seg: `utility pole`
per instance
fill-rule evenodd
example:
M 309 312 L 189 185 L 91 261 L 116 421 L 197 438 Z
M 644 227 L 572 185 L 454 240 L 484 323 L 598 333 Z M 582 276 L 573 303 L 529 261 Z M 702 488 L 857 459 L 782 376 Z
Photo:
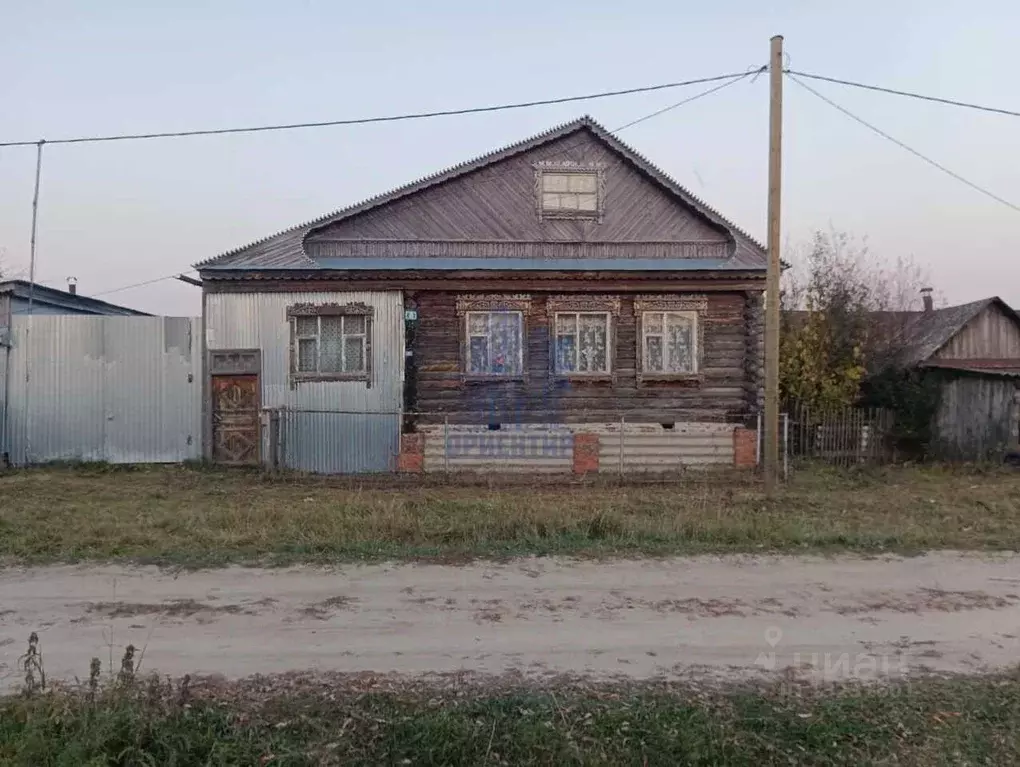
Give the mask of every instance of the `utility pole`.
M 780 245 L 781 177 L 783 54 L 783 36 L 772 36 L 769 65 L 770 93 L 767 250 L 768 258 L 765 303 L 765 384 L 763 457 L 766 495 L 771 498 L 775 494 L 779 469 L 778 452 L 779 413 Z

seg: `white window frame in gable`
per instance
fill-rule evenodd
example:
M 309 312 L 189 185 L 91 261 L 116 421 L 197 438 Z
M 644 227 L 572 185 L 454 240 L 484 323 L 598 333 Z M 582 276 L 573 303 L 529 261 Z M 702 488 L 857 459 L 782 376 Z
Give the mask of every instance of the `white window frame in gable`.
M 540 219 L 576 219 L 601 221 L 604 213 L 605 193 L 604 168 L 600 165 L 590 165 L 571 163 L 540 163 L 535 166 L 535 196 L 536 208 Z M 566 181 L 564 189 L 547 189 L 547 180 L 561 178 Z M 579 189 L 578 184 L 571 180 L 581 179 L 592 179 L 594 187 L 592 191 Z M 582 198 L 593 197 L 594 205 L 590 208 L 581 206 Z M 556 201 L 555 207 L 547 205 L 554 197 Z M 568 205 L 571 200 L 575 201 L 575 206 Z
M 697 311 L 673 311 L 666 309 L 662 310 L 644 310 L 641 315 L 640 344 L 640 363 L 643 377 L 651 378 L 689 378 L 699 375 L 700 318 Z M 691 370 L 670 370 L 668 366 L 669 352 L 667 326 L 670 317 L 681 317 L 691 323 Z M 653 370 L 648 367 L 647 342 L 649 337 L 661 338 L 663 370 Z M 659 315 L 662 323 L 660 331 L 649 331 L 649 317 Z
M 471 379 L 516 379 L 523 378 L 524 374 L 526 333 L 524 312 L 519 310 L 479 309 L 464 312 L 464 375 Z M 514 315 L 518 318 L 517 327 L 518 332 L 516 370 L 504 372 L 491 372 L 492 364 L 491 358 L 493 345 L 490 324 L 492 315 Z M 471 340 L 476 337 L 483 337 L 487 339 L 487 360 L 486 371 L 480 372 L 471 370 Z M 486 316 L 486 334 L 472 333 L 472 317 Z
M 556 311 L 553 318 L 554 323 L 553 354 L 555 374 L 560 377 L 571 378 L 575 377 L 582 378 L 605 377 L 612 375 L 613 365 L 613 316 L 611 311 Z M 580 370 L 581 350 L 580 321 L 583 316 L 604 317 L 606 325 L 606 338 L 605 363 L 603 369 L 591 370 Z M 573 335 L 575 339 L 574 346 L 574 370 L 563 370 L 560 365 L 559 338 L 568 335 Z M 575 322 L 573 334 L 560 332 L 560 318 L 573 317 Z

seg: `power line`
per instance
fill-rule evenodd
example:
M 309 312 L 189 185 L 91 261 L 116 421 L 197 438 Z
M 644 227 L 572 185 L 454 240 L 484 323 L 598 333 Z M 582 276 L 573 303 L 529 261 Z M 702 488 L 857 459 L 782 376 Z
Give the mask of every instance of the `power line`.
M 950 99 L 926 95 L 913 92 L 899 90 L 815 74 L 786 69 L 786 74 L 874 91 L 954 106 L 1016 117 L 1020 117 L 1020 112 L 1001 108 L 987 106 Z
M 668 112 L 737 83 L 751 76 L 756 76 L 765 71 L 768 67 L 757 67 L 736 75 L 730 75 L 727 81 L 676 103 L 642 116 L 614 129 L 610 133 L 617 133 Z M 177 272 L 137 283 L 123 286 L 93 294 L 93 298 L 151 284 L 170 279 L 176 279 L 183 274 L 197 271 L 190 269 L 183 272 Z M 546 156 L 547 159 L 564 154 L 575 148 L 577 144 L 565 146 L 561 149 Z
M 732 85 L 752 75 L 756 76 L 767 70 L 766 66 L 748 70 L 748 71 L 725 82 L 668 106 L 641 117 L 625 124 L 610 132 L 616 133 L 673 110 L 683 105 L 687 104 Z
M 92 298 L 111 294 L 134 288 L 139 287 L 170 279 L 174 279 L 183 274 L 187 274 L 196 270 L 192 269 L 188 269 L 183 271 L 177 271 L 172 274 L 150 279 L 140 282 L 122 286 L 108 290 L 92 294 Z
M 960 182 L 988 197 L 1020 213 L 1020 206 L 1019 206 L 979 185 L 969 180 L 938 162 L 925 155 L 870 123 L 859 117 L 800 80 L 794 73 L 788 71 L 788 76 L 800 86 L 853 120 L 866 127 L 870 130 L 893 143 L 932 166 Z
M 80 137 L 46 140 L 45 144 L 68 144 L 201 136 L 238 134 L 339 126 L 382 123 L 503 111 L 592 100 L 639 93 L 645 93 L 725 80 L 742 76 L 747 72 L 738 72 L 718 76 L 582 95 L 469 108 L 327 121 L 281 124 L 231 128 Z M 37 146 L 42 139 L 30 141 L 0 142 L 0 147 L 25 146 Z

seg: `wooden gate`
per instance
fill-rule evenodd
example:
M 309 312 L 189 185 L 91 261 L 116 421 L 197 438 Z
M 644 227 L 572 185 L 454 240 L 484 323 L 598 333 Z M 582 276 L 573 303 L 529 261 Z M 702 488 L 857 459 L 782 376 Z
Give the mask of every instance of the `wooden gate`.
M 261 443 L 260 414 L 259 356 L 257 351 L 219 352 L 211 352 L 211 397 L 212 459 L 218 463 L 238 465 L 259 464 Z

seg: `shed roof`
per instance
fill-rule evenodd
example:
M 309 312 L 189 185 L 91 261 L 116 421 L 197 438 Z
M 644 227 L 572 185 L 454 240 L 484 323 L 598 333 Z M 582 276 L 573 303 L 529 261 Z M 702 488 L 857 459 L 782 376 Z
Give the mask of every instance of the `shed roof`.
M 33 302 L 77 312 L 101 315 L 119 315 L 150 316 L 148 313 L 83 295 L 41 285 L 37 283 L 33 287 L 30 281 L 17 279 L 0 282 L 0 295 L 8 295 L 19 299 L 28 300 L 31 293 Z
M 996 305 L 1020 324 L 1020 318 L 1014 310 L 999 297 L 991 297 L 968 303 L 927 311 L 911 312 L 905 323 L 901 343 L 903 364 L 910 366 L 924 363 L 980 313 L 990 306 Z
M 766 269 L 766 249 L 750 235 L 692 193 L 634 149 L 623 142 L 588 115 L 578 119 L 412 182 L 392 190 L 196 264 L 199 270 L 224 269 L 243 269 L 316 268 L 317 262 L 308 257 L 304 249 L 304 240 L 313 231 L 444 183 L 582 130 L 590 131 L 671 195 L 729 233 L 736 245 L 731 267 L 749 271 Z

